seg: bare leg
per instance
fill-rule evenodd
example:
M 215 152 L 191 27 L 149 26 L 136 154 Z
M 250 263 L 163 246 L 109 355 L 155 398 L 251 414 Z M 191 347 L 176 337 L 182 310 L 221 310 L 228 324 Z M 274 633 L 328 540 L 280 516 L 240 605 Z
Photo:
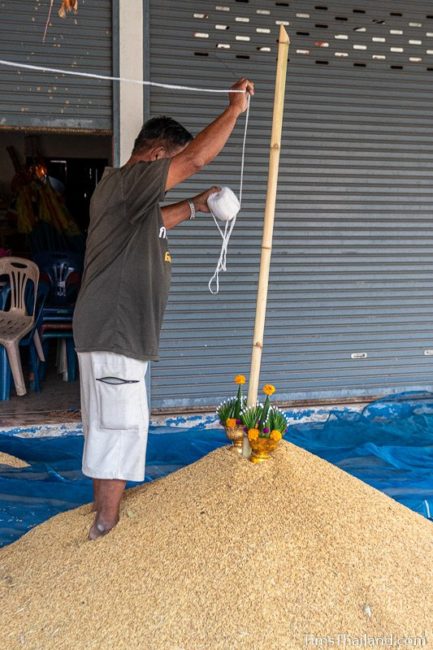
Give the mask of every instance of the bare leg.
M 89 532 L 89 539 L 94 540 L 106 534 L 118 523 L 119 517 L 119 511 L 121 499 L 125 488 L 126 482 L 122 480 L 112 479 L 99 479 L 97 490 L 97 510 L 95 520 Z
M 99 494 L 101 482 L 101 479 L 93 479 L 93 504 L 92 511 L 97 512 L 98 512 L 99 506 Z

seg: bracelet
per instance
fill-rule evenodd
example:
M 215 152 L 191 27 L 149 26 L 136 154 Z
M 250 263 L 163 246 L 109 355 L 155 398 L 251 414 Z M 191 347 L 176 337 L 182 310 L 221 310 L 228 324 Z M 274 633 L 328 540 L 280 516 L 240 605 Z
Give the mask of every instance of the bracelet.
M 196 215 L 196 211 L 195 206 L 192 200 L 187 200 L 187 202 L 190 208 L 190 213 L 189 220 L 191 220 L 195 219 Z

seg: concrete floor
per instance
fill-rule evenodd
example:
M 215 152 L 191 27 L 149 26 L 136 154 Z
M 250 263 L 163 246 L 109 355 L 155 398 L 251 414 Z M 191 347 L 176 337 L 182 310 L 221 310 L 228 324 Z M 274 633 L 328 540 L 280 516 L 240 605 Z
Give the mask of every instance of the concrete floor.
M 0 401 L 0 427 L 19 426 L 23 425 L 61 423 L 80 421 L 80 412 L 79 381 L 71 382 L 66 382 L 57 374 L 54 364 L 49 364 L 49 371 L 46 379 L 42 384 L 40 393 L 28 392 L 25 396 L 17 397 L 13 389 L 10 401 Z

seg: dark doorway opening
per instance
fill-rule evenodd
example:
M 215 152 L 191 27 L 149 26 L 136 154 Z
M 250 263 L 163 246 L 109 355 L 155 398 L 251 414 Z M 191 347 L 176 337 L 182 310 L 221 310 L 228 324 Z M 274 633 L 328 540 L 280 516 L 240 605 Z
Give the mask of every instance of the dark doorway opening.
M 89 222 L 89 213 L 90 199 L 97 184 L 102 176 L 104 169 L 108 164 L 108 159 L 98 158 L 79 158 L 58 157 L 45 159 L 46 164 L 51 183 L 64 194 L 64 200 L 69 211 L 82 233 L 87 234 Z M 32 164 L 32 159 L 27 159 L 28 164 Z

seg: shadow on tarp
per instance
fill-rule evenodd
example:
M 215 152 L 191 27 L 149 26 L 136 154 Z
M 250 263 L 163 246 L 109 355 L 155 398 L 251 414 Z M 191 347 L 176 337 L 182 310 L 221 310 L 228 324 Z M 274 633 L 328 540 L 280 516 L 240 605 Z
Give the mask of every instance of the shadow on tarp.
M 385 493 L 415 511 L 429 518 L 433 517 L 433 393 L 405 393 L 371 403 L 361 412 L 345 411 L 331 411 L 325 421 L 298 423 L 290 426 L 286 439 L 328 461 Z M 30 462 L 30 467 L 18 469 L 0 465 L 0 545 L 8 544 L 18 538 L 30 529 L 53 515 L 92 501 L 91 481 L 83 476 L 80 470 L 83 439 L 80 435 L 46 438 L 24 438 L 0 433 L 0 450 Z M 149 434 L 146 471 L 146 482 L 158 479 L 197 460 L 227 442 L 221 429 L 204 429 L 200 424 L 187 429 L 161 426 L 152 428 Z

